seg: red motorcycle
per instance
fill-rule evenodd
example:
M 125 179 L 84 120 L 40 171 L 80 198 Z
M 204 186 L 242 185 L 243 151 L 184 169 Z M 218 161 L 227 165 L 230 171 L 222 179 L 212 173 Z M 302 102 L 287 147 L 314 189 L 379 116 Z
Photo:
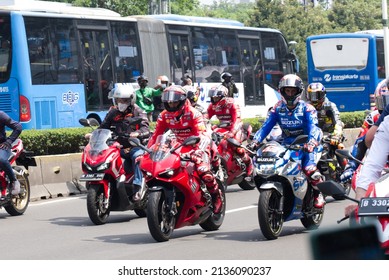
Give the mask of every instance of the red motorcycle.
M 124 161 L 120 155 L 120 150 L 122 146 L 115 140 L 121 135 L 115 135 L 110 129 L 95 129 L 92 133 L 88 144 L 84 149 L 82 155 L 82 169 L 84 174 L 81 175 L 80 180 L 86 182 L 87 194 L 87 206 L 88 214 L 92 222 L 97 225 L 105 224 L 109 216 L 111 211 L 122 211 L 133 210 L 140 217 L 146 217 L 147 195 L 147 187 L 144 180 L 143 180 L 140 192 L 140 200 L 133 201 L 133 196 L 136 192 L 132 185 L 134 174 L 130 170 L 127 161 Z M 90 119 L 80 119 L 80 123 L 85 126 L 99 126 L 98 120 Z M 134 118 L 129 121 L 130 125 L 134 125 L 141 122 L 141 118 Z
M 9 182 L 8 178 L 3 170 L 0 170 L 0 186 L 1 190 L 0 207 L 4 207 L 7 213 L 12 216 L 16 216 L 24 214 L 29 204 L 30 194 L 30 185 L 28 177 L 28 166 L 36 166 L 35 160 L 32 156 L 32 152 L 24 150 L 23 144 L 21 139 L 16 139 L 12 144 L 11 155 L 9 159 L 12 166 L 13 171 L 15 174 L 17 179 L 20 183 L 20 193 L 17 195 L 11 195 L 11 186 Z
M 195 145 L 200 141 L 200 137 L 193 136 L 186 139 L 182 144 L 178 143 L 173 135 L 168 132 L 158 136 L 155 144 L 152 150 L 140 144 L 140 140 L 131 138 L 129 140 L 132 145 L 140 147 L 147 151 L 141 163 L 141 168 L 145 176 L 149 192 L 147 211 L 147 219 L 149 230 L 153 238 L 158 242 L 169 241 L 174 229 L 192 225 L 198 224 L 205 230 L 209 231 L 216 230 L 221 226 L 225 216 L 225 196 L 223 183 L 218 180 L 219 186 L 223 194 L 223 204 L 220 213 L 214 215 L 211 195 L 195 171 L 194 163 L 179 155 L 189 151 L 188 146 Z
M 219 157 L 220 155 L 223 178 L 218 177 L 223 181 L 224 181 L 226 186 L 229 186 L 234 184 L 238 184 L 241 189 L 246 190 L 253 190 L 255 187 L 255 183 L 252 175 L 249 180 L 246 170 L 246 166 L 239 155 L 238 156 L 235 152 L 237 148 L 244 148 L 241 144 L 242 142 L 247 140 L 250 136 L 252 129 L 251 124 L 244 124 L 243 129 L 244 133 L 242 135 L 243 138 L 240 142 L 233 138 L 229 138 L 225 139 L 224 136 L 230 131 L 225 128 L 228 124 L 224 123 L 220 123 L 217 127 L 213 129 L 212 138 L 217 146 Z

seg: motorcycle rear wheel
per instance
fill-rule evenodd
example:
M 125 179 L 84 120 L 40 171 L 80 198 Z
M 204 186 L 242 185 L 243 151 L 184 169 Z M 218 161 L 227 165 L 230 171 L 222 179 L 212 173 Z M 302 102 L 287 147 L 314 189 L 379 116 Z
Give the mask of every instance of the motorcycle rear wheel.
M 103 204 L 104 198 L 104 191 L 102 186 L 98 185 L 89 185 L 88 189 L 87 198 L 87 209 L 89 217 L 94 224 L 97 225 L 101 225 L 106 223 L 108 218 L 110 214 L 110 210 L 109 207 L 105 208 Z
M 20 189 L 21 189 L 20 193 L 16 196 L 12 197 L 12 198 L 9 204 L 5 205 L 4 208 L 9 215 L 13 216 L 17 216 L 22 215 L 26 211 L 29 204 L 30 196 L 30 185 L 27 174 L 23 174 L 22 176 L 18 176 L 17 180 L 18 179 L 20 183 Z
M 309 187 L 305 197 L 304 199 L 305 209 L 305 216 L 302 218 L 300 220 L 302 224 L 306 229 L 313 230 L 318 229 L 322 221 L 324 215 L 325 205 L 321 209 L 317 209 L 313 207 L 314 202 L 314 198 L 313 189 Z
M 165 200 L 165 196 L 163 191 L 154 191 L 149 193 L 147 209 L 147 220 L 150 233 L 155 240 L 159 242 L 164 242 L 169 240 L 174 230 L 176 221 L 175 217 L 171 217 L 171 213 L 167 213 L 167 209 Z
M 272 189 L 262 190 L 259 197 L 258 206 L 258 219 L 260 227 L 262 233 L 268 240 L 272 240 L 277 239 L 281 232 L 283 227 L 284 219 L 282 214 L 278 211 L 281 199 L 280 194 L 276 190 Z

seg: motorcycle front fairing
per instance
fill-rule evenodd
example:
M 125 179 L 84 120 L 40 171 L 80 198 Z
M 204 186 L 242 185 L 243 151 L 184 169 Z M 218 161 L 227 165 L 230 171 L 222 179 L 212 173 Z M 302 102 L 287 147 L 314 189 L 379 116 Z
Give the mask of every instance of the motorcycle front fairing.
M 260 148 L 254 158 L 254 165 L 256 169 L 256 173 L 261 179 L 255 182 L 259 185 L 260 189 L 271 188 L 275 188 L 284 196 L 288 193 L 293 194 L 293 204 L 287 204 L 287 211 L 285 211 L 287 215 L 286 220 L 292 220 L 300 217 L 302 208 L 303 200 L 307 191 L 308 185 L 307 179 L 302 169 L 301 163 L 303 155 L 303 151 L 288 150 L 282 145 L 275 141 L 271 141 Z M 291 192 L 286 189 L 284 188 L 290 188 Z M 291 213 L 294 215 L 289 215 Z
M 177 206 L 179 214 L 174 228 L 179 228 L 185 226 L 192 225 L 198 222 L 202 213 L 201 208 L 204 208 L 204 211 L 209 210 L 203 195 L 201 188 L 201 181 L 196 172 L 193 162 L 181 160 L 179 155 L 190 151 L 192 147 L 181 147 L 172 153 L 171 150 L 179 145 L 175 138 L 165 134 L 158 136 L 150 154 L 145 155 L 141 163 L 141 168 L 145 175 L 146 181 L 150 192 L 163 189 L 167 198 L 176 201 L 180 201 Z

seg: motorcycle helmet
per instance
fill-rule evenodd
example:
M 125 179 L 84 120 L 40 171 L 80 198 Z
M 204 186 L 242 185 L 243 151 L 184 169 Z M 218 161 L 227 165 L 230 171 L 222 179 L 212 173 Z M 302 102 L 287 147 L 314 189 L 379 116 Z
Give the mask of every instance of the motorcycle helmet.
M 307 100 L 315 107 L 317 107 L 321 105 L 324 101 L 326 96 L 326 90 L 322 83 L 312 83 L 308 85 L 306 96 Z
M 178 116 L 181 110 L 184 105 L 187 98 L 187 93 L 183 87 L 177 85 L 173 85 L 171 86 L 170 86 L 164 90 L 161 97 L 161 101 L 162 101 L 166 110 L 170 112 L 177 112 L 177 116 Z M 174 102 L 178 102 L 177 106 L 173 107 L 170 104 Z
M 303 92 L 304 88 L 303 82 L 300 77 L 294 74 L 288 74 L 284 76 L 280 79 L 279 85 L 279 89 L 282 99 L 283 102 L 289 107 L 294 107 L 299 101 Z M 295 93 L 291 95 L 286 93 L 286 88 L 292 88 L 297 89 Z
M 115 105 L 117 105 L 119 110 L 121 111 L 125 111 L 128 107 L 128 106 L 132 106 L 135 104 L 136 98 L 135 91 L 132 85 L 123 83 L 124 84 L 116 84 L 114 88 L 111 91 L 108 97 L 113 99 L 114 106 Z
M 376 88 L 374 94 L 375 101 L 375 105 L 376 109 L 382 112 L 389 103 L 389 91 L 388 86 L 389 80 L 387 79 L 385 79 L 379 83 Z
M 228 96 L 228 90 L 225 86 L 221 85 L 217 85 L 217 86 L 210 87 L 212 88 L 208 91 L 208 96 L 210 97 L 212 104 L 216 104 L 221 101 L 224 97 Z
M 162 76 L 158 76 L 157 80 L 160 81 L 161 84 L 164 89 L 167 87 L 168 87 L 169 83 L 169 78 L 165 75 L 160 75 Z
M 187 97 L 191 103 L 192 105 L 196 104 L 199 96 L 199 91 L 196 87 L 187 85 L 183 87 L 186 91 L 187 93 Z
M 221 78 L 220 78 L 222 83 L 226 82 L 227 83 L 231 81 L 232 77 L 232 76 L 229 72 L 225 72 L 221 74 Z

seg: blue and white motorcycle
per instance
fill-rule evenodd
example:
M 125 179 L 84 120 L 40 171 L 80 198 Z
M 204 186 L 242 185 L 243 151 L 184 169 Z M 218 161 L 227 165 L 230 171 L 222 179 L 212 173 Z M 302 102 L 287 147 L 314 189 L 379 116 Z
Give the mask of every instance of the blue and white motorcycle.
M 301 163 L 303 153 L 302 148 L 302 144 L 306 142 L 309 137 L 305 135 L 299 135 L 290 146 L 284 146 L 274 141 L 261 144 L 256 154 L 253 158 L 253 162 L 255 167 L 255 184 L 260 193 L 258 204 L 258 218 L 261 231 L 264 236 L 270 240 L 277 239 L 281 232 L 285 221 L 300 219 L 304 227 L 308 229 L 315 229 L 320 226 L 324 212 L 324 207 L 321 209 L 314 208 L 314 196 L 313 189 L 310 185 L 303 171 Z M 317 156 L 317 161 L 320 157 L 320 151 Z

